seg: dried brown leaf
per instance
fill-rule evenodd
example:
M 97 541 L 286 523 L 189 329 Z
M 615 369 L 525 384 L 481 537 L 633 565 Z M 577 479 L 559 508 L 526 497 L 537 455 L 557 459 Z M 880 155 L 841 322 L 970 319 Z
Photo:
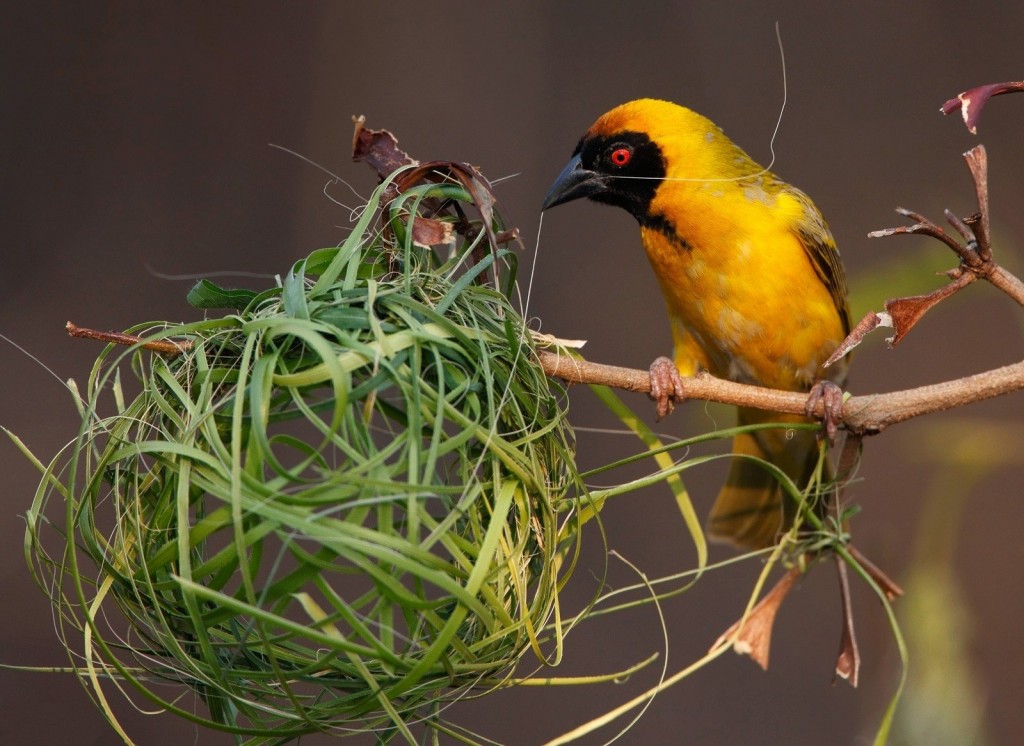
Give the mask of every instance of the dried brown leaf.
M 836 555 L 836 559 L 839 576 L 839 582 L 842 605 L 843 621 L 840 648 L 835 667 L 835 675 L 846 680 L 856 689 L 858 683 L 860 663 L 860 656 L 853 624 L 852 604 L 847 567 L 844 561 Z
M 519 240 L 518 230 L 512 229 L 496 234 L 494 230 L 494 207 L 496 200 L 491 184 L 471 164 L 451 161 L 432 161 L 420 163 L 398 147 L 397 138 L 387 130 L 371 130 L 365 127 L 365 117 L 354 117 L 353 160 L 367 162 L 382 180 L 397 169 L 410 166 L 395 179 L 384 199 L 384 203 L 421 182 L 436 183 L 457 182 L 467 191 L 480 217 L 479 226 L 468 220 L 459 201 L 434 198 L 423 200 L 421 206 L 428 217 L 418 216 L 413 226 L 413 241 L 428 246 L 453 242 L 456 232 L 471 242 L 482 228 L 488 240 L 486 244 L 481 242 L 473 251 L 473 260 L 479 263 L 489 249 L 495 253 L 501 244 Z M 498 266 L 496 262 L 492 269 L 494 284 L 498 285 Z M 436 220 L 437 216 L 452 218 L 448 221 Z
M 734 624 L 716 640 L 711 650 L 730 642 L 737 653 L 748 655 L 766 671 L 768 667 L 771 637 L 775 618 L 782 603 L 802 573 L 799 568 L 793 566 L 778 582 L 756 605 L 747 616 Z
M 448 161 L 429 161 L 402 174 L 396 185 L 399 191 L 406 189 L 419 181 L 440 181 L 451 179 L 460 183 L 470 195 L 480 215 L 482 227 L 488 238 L 488 244 L 495 252 L 501 242 L 493 231 L 494 206 L 496 202 L 492 186 L 475 167 L 467 163 Z M 474 252 L 474 261 L 481 261 L 487 247 L 482 245 Z M 455 228 L 461 232 L 468 230 L 469 225 L 460 225 Z M 518 238 L 517 233 L 512 238 Z
M 452 223 L 420 216 L 412 222 L 412 238 L 415 243 L 427 247 L 452 243 L 455 239 Z
M 354 128 L 353 137 L 353 160 L 357 162 L 365 162 L 375 170 L 381 180 L 403 166 L 416 165 L 418 162 L 398 147 L 397 138 L 388 130 L 373 130 L 365 127 L 365 116 L 353 117 Z
M 960 93 L 954 98 L 948 100 L 939 108 L 943 114 L 948 115 L 959 109 L 961 113 L 967 128 L 972 134 L 977 134 L 977 126 L 980 115 L 988 100 L 994 96 L 1014 92 L 1024 91 L 1024 81 L 1013 81 L 979 86 Z
M 883 592 L 889 601 L 893 601 L 904 594 L 903 589 L 897 584 L 883 571 L 866 557 L 851 544 L 846 547 L 850 554 L 856 561 L 863 571 L 867 573 L 875 582 Z
M 892 299 L 885 302 L 884 306 L 892 321 L 892 325 L 895 331 L 894 336 L 888 340 L 890 347 L 896 346 L 911 330 L 923 316 L 926 312 L 943 300 L 956 292 L 969 281 L 973 281 L 974 276 L 968 273 L 929 294 Z

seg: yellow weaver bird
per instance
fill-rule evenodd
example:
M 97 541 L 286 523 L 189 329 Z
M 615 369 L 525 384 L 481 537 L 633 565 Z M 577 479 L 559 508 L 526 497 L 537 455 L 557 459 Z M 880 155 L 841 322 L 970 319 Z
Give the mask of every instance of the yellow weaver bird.
M 661 357 L 651 366 L 652 392 L 662 417 L 681 399 L 680 377 L 703 371 L 734 381 L 825 396 L 827 411 L 841 405 L 839 386 L 845 381 L 845 361 L 829 367 L 829 381 L 821 381 L 822 364 L 850 332 L 846 279 L 835 242 L 820 212 L 805 194 L 761 167 L 706 117 L 667 101 L 641 99 L 623 104 L 604 114 L 587 130 L 544 201 L 543 210 L 582 197 L 623 208 L 639 221 L 641 240 L 666 301 L 674 344 L 674 362 Z M 709 534 L 749 548 L 770 546 L 791 521 L 794 507 L 774 477 L 757 462 L 736 457 L 709 517 Z M 817 464 L 818 451 L 814 432 L 769 429 L 736 436 L 732 452 L 759 457 L 779 467 L 802 488 Z M 740 424 L 807 421 L 799 417 L 740 408 Z

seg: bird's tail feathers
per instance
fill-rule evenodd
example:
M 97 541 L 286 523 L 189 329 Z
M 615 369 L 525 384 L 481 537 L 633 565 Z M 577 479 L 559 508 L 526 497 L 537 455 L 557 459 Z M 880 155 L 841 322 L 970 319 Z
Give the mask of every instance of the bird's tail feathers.
M 770 462 L 782 470 L 803 490 L 817 465 L 818 453 L 815 432 L 804 430 L 767 429 L 737 435 L 733 442 L 733 454 L 741 457 L 733 459 L 727 479 L 712 508 L 708 522 L 708 533 L 712 538 L 726 540 L 746 549 L 759 549 L 775 544 L 779 534 L 790 526 L 796 507 L 792 498 L 786 495 L 775 475 L 749 456 Z M 739 424 L 775 421 L 807 421 L 800 418 L 790 418 L 749 409 L 739 409 Z

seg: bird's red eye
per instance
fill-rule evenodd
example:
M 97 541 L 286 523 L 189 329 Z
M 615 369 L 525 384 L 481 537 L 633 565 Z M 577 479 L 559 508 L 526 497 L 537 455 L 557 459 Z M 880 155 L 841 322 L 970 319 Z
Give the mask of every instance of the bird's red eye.
M 611 152 L 610 159 L 613 164 L 620 167 L 627 165 L 631 158 L 632 152 L 629 148 L 621 147 Z

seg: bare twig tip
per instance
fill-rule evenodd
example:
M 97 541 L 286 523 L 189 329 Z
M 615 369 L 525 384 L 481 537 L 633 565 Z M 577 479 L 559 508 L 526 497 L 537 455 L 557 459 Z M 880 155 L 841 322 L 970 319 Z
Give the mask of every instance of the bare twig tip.
M 180 354 L 191 349 L 194 343 L 190 340 L 175 340 L 169 339 L 147 340 L 137 335 L 126 334 L 117 332 L 106 332 L 77 326 L 69 320 L 65 327 L 70 337 L 87 339 L 125 346 L 137 346 L 144 349 L 172 356 Z
M 888 313 L 876 313 L 872 311 L 863 317 L 822 366 L 829 367 L 842 358 L 861 343 L 866 335 L 881 325 L 891 326 L 891 319 Z

